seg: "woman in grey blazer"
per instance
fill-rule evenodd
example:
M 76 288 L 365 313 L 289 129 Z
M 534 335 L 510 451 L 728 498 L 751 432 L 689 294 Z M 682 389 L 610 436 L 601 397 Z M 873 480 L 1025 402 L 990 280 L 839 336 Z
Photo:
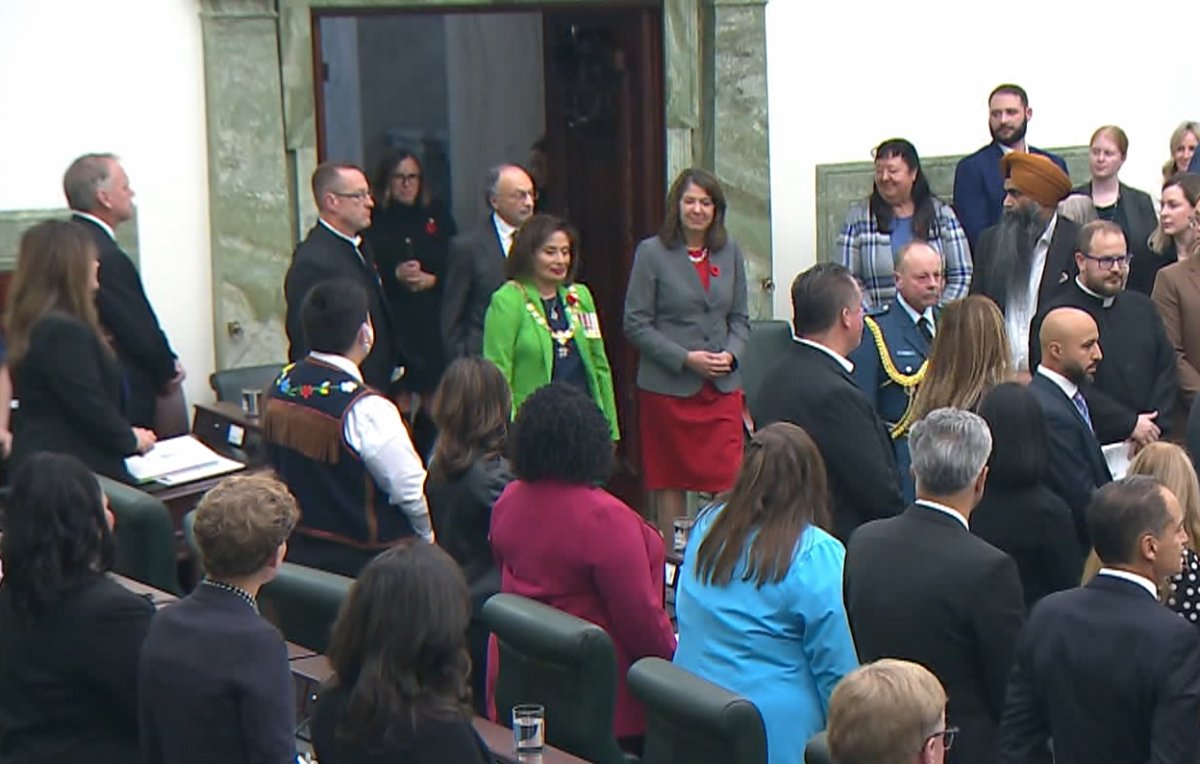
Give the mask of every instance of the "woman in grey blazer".
M 641 450 L 646 488 L 653 492 L 659 530 L 670 534 L 674 518 L 685 513 L 685 491 L 720 492 L 730 488 L 741 463 L 743 398 L 737 364 L 749 334 L 745 265 L 739 246 L 725 231 L 726 199 L 718 179 L 706 171 L 694 168 L 686 170 L 674 181 L 668 196 L 666 217 L 659 233 L 637 245 L 626 297 L 623 331 L 640 352 L 638 375 Z

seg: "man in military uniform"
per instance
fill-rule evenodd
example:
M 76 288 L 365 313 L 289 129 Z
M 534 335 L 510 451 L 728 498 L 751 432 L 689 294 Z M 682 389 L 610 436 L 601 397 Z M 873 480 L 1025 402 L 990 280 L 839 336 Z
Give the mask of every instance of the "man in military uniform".
M 854 365 L 853 378 L 887 426 L 892 436 L 903 497 L 910 504 L 915 498 L 915 486 L 911 473 L 907 437 L 911 404 L 918 385 L 925 373 L 926 361 L 936 329 L 937 312 L 936 305 L 944 287 L 942 258 L 938 251 L 925 242 L 914 240 L 902 248 L 895 259 L 896 298 L 866 317 L 861 345 L 849 356 Z

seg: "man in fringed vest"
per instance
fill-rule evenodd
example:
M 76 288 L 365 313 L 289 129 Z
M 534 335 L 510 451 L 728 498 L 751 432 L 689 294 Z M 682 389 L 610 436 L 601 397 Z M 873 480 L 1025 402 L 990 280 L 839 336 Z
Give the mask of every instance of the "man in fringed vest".
M 301 519 L 289 542 L 288 561 L 354 577 L 374 555 L 408 536 L 418 535 L 431 543 L 434 538 L 424 493 L 425 472 L 397 407 L 381 393 L 364 385 L 359 367 L 373 346 L 375 336 L 364 288 L 347 278 L 321 282 L 311 290 L 300 309 L 309 355 L 286 367 L 275 383 L 267 403 L 263 427 L 273 467 L 296 497 L 301 509 Z

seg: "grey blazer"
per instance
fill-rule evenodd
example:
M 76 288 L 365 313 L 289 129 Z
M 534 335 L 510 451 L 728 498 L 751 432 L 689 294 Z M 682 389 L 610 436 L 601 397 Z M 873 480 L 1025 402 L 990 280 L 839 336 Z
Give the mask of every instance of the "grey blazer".
M 741 355 L 749 334 L 748 299 L 744 259 L 736 242 L 731 237 L 724 248 L 709 254 L 710 288 L 705 291 L 683 245 L 668 250 L 658 236 L 641 241 L 636 249 L 625 301 L 624 330 L 627 337 L 641 351 L 636 385 L 650 392 L 681 397 L 693 395 L 701 389 L 704 379 L 684 366 L 687 353 L 696 350 L 731 353 L 735 359 L 734 371 L 712 382 L 722 393 L 740 389 L 741 383 L 736 361 Z

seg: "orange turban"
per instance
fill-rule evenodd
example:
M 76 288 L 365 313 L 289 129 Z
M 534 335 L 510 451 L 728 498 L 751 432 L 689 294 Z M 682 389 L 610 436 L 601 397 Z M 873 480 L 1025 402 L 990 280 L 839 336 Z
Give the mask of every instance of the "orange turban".
M 1004 189 L 1014 188 L 1045 207 L 1054 207 L 1071 193 L 1071 185 L 1069 177 L 1052 160 L 1040 155 L 1014 151 L 1007 154 L 1001 159 L 1001 167 L 1005 180 Z

